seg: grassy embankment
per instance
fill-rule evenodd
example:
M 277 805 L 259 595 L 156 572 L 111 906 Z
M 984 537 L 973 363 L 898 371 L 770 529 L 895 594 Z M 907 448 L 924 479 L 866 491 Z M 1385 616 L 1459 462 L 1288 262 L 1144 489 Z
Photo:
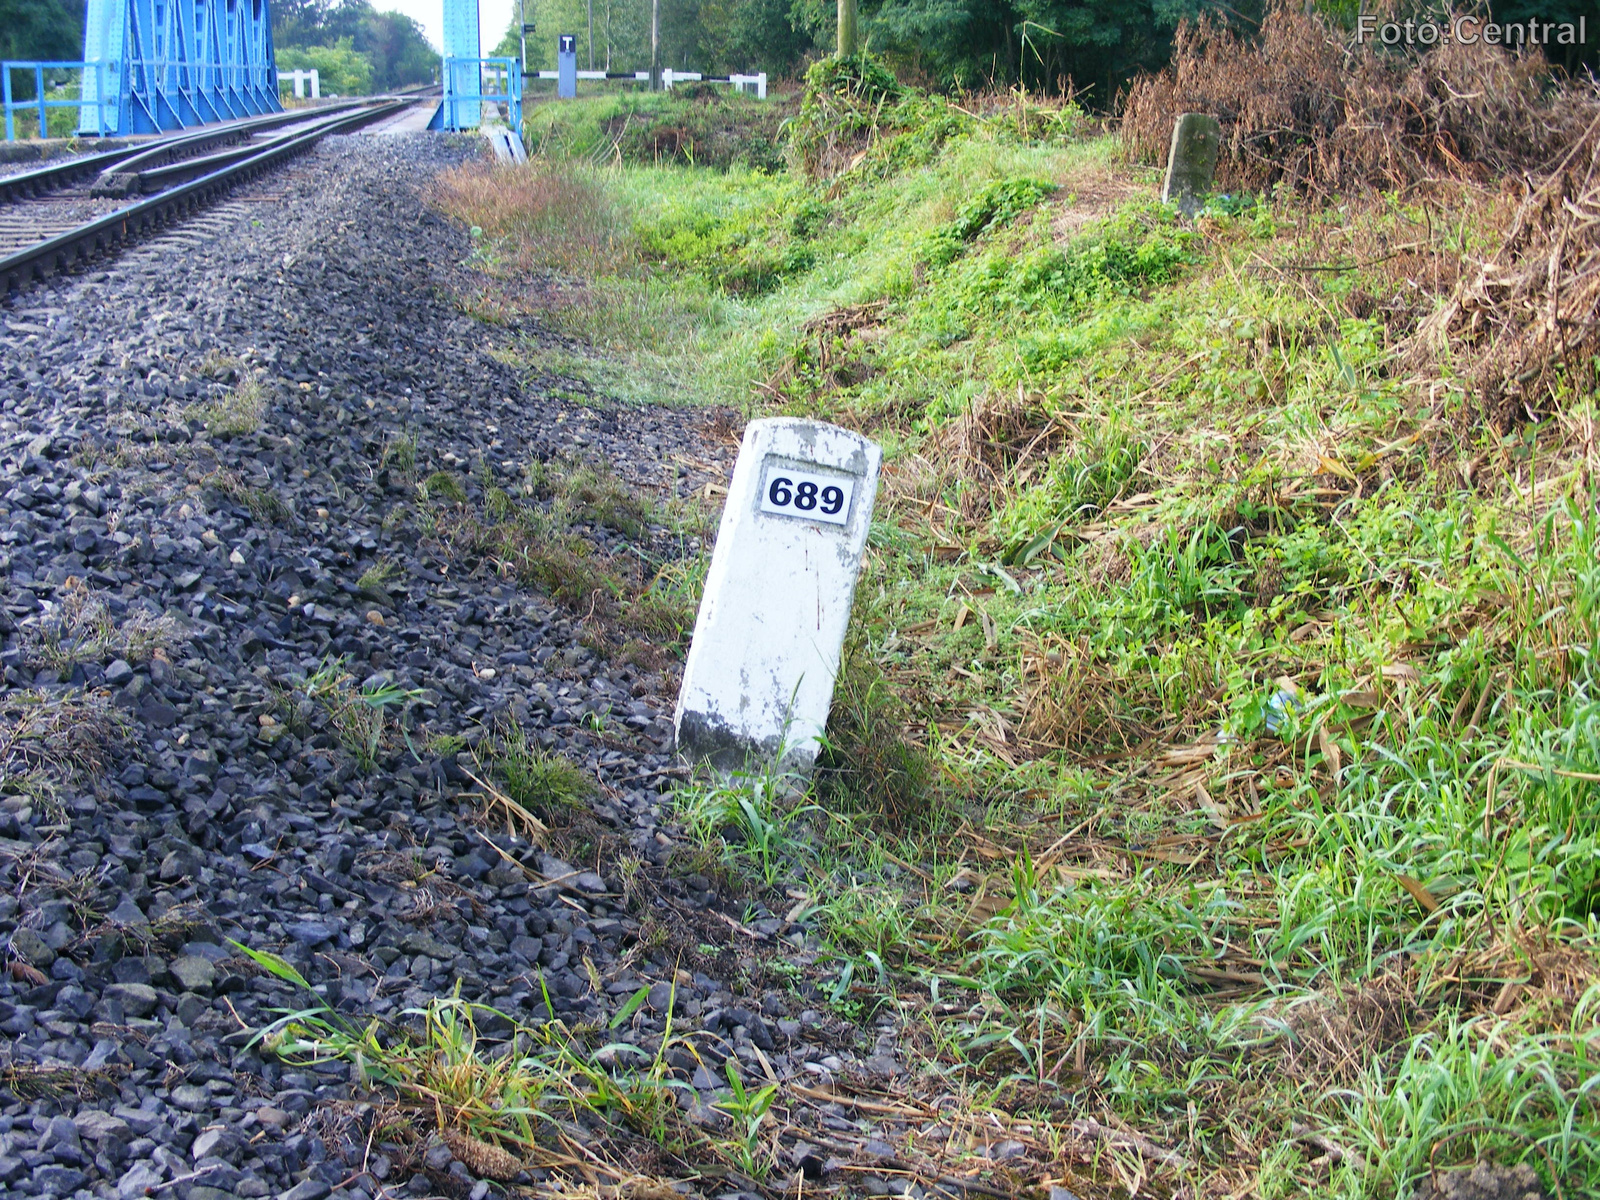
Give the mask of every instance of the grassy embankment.
M 1600 923 L 1600 585 L 1593 364 L 1574 364 L 1538 420 L 1490 421 L 1444 355 L 1403 359 L 1407 339 L 1468 263 L 1496 248 L 1508 207 L 1491 189 L 1321 204 L 1218 199 L 1192 224 L 1154 202 L 1158 179 L 1071 111 L 1002 104 L 980 117 L 938 100 L 861 103 L 837 146 L 803 113 L 790 129 L 810 170 L 674 165 L 626 145 L 650 99 L 541 107 L 529 138 L 546 156 L 524 171 L 466 171 L 442 190 L 443 205 L 478 230 L 487 288 L 536 309 L 565 340 L 527 341 L 526 362 L 620 397 L 816 416 L 867 431 L 886 445 L 887 467 L 832 731 L 831 770 L 801 798 L 762 785 L 685 794 L 685 819 L 754 876 L 803 891 L 833 950 L 811 970 L 841 1012 L 898 1011 L 926 1050 L 906 1093 L 949 1097 L 1018 1133 L 1043 1174 L 1081 1190 L 1144 1178 L 1213 1195 L 1405 1196 L 1434 1166 L 1524 1160 L 1569 1197 L 1599 1187 Z M 1068 1127 L 1082 1114 L 1151 1139 L 1082 1154 Z M 654 122 L 705 119 L 684 105 L 655 113 Z

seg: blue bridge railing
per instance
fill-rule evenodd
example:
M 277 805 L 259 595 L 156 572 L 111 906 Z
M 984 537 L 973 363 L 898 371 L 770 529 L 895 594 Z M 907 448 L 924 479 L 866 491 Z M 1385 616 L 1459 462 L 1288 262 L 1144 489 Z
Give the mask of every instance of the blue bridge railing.
M 3 97 L 6 141 L 16 141 L 16 114 L 23 112 L 37 112 L 38 137 L 48 137 L 48 112 L 52 109 L 73 108 L 79 111 L 78 132 L 93 132 L 101 136 L 115 129 L 120 87 L 112 86 L 120 67 L 119 63 L 51 60 L 43 61 L 0 61 L 0 93 Z M 47 99 L 46 73 L 61 71 L 80 71 L 80 98 Z M 15 100 L 13 72 L 29 72 L 34 76 L 35 98 L 22 101 Z M 81 87 L 82 80 L 92 73 L 95 85 L 92 89 Z
M 48 112 L 53 109 L 78 108 L 80 117 L 74 133 L 82 136 L 160 132 L 281 110 L 276 93 L 276 70 L 259 64 L 199 63 L 165 58 L 85 61 L 0 61 L 0 93 L 4 103 L 6 140 L 16 141 L 16 115 L 25 112 L 37 113 L 40 137 L 48 136 Z M 50 72 L 80 71 L 80 98 L 47 99 L 45 85 Z M 14 73 L 31 72 L 36 87 L 34 99 L 15 100 Z
M 440 107 L 430 127 L 455 131 L 476 128 L 481 121 L 481 105 L 486 102 L 505 103 L 507 124 L 520 136 L 521 126 L 522 79 L 519 59 L 509 57 L 468 58 L 447 56 L 443 61 L 444 92 Z

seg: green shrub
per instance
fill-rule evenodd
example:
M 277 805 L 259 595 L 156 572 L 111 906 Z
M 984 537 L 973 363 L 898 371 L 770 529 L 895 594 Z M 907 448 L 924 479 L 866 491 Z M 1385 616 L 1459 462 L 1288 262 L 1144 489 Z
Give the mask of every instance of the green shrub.
M 1007 223 L 1056 190 L 1056 184 L 1026 176 L 992 181 L 961 208 L 955 219 L 929 236 L 926 256 L 931 265 L 944 266 L 958 258 L 967 245 L 983 233 Z

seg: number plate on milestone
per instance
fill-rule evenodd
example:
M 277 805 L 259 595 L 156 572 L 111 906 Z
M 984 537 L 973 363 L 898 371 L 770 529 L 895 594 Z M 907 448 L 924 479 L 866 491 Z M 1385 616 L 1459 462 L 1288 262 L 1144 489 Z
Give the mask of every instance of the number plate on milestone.
M 796 468 L 778 459 L 769 459 L 765 470 L 760 510 L 765 513 L 844 526 L 848 522 L 855 480 L 851 476 Z

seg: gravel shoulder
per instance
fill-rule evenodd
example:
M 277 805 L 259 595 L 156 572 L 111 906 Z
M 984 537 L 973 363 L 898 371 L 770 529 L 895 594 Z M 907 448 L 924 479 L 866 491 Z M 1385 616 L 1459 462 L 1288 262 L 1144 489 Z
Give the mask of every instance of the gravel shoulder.
M 623 490 L 660 506 L 722 482 L 736 447 L 705 412 L 574 403 L 549 394 L 507 364 L 510 328 L 466 315 L 468 239 L 425 206 L 419 185 L 481 144 L 420 136 L 328 139 L 314 154 L 97 270 L 31 290 L 0 311 L 0 665 L 0 931 L 9 946 L 0 987 L 0 1190 L 15 1196 L 352 1197 L 495 1194 L 539 1183 L 544 1171 L 490 1185 L 440 1144 L 388 1137 L 384 1104 L 344 1062 L 297 1068 L 262 1053 L 253 1032 L 305 997 L 236 951 L 233 942 L 281 955 L 339 1012 L 391 1020 L 455 989 L 523 1024 L 558 1020 L 652 1052 L 667 1026 L 706 1032 L 701 1056 L 676 1063 L 689 1116 L 711 1128 L 727 1119 L 710 1107 L 730 1055 L 742 1075 L 823 1084 L 870 1056 L 886 1076 L 899 1068 L 871 1039 L 809 1005 L 815 989 L 789 980 L 810 952 L 776 897 L 751 896 L 685 861 L 662 793 L 677 776 L 669 751 L 676 659 L 645 636 L 630 655 L 594 635 L 605 605 L 553 601 L 462 533 L 467 520 L 415 500 L 447 474 L 466 514 L 520 488 L 544 464 L 601 461 Z M 594 778 L 596 795 L 537 847 L 484 821 L 472 750 L 511 723 Z M 604 553 L 663 562 L 697 547 L 669 522 L 623 532 L 594 520 L 574 533 Z M 384 722 L 366 763 L 308 679 L 398 698 L 375 709 Z M 849 1153 L 857 1116 L 824 1096 L 808 1119 Z M 649 999 L 617 1030 L 607 1023 L 643 987 Z

